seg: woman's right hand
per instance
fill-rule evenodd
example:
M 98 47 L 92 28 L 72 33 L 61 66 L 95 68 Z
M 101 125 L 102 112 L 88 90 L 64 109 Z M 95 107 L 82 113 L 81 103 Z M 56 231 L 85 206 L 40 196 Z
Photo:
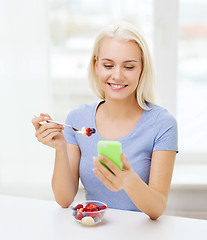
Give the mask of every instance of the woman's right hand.
M 37 137 L 38 141 L 44 144 L 53 148 L 58 149 L 64 147 L 66 143 L 63 133 L 64 126 L 54 123 L 47 122 L 48 119 L 52 120 L 52 118 L 47 114 L 45 114 L 41 113 L 40 116 L 35 117 L 32 119 L 32 123 L 34 126 L 36 131 L 35 136 Z M 44 122 L 46 123 L 41 123 Z

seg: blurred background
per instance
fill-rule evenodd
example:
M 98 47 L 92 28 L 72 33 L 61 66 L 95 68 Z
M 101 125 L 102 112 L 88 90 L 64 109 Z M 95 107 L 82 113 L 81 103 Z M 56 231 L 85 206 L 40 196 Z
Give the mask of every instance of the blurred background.
M 0 122 L 1 126 L 0 151 L 0 194 L 6 194 L 18 196 L 54 200 L 51 188 L 51 181 L 54 163 L 54 150 L 39 143 L 34 136 L 35 132 L 31 122 L 32 117 L 42 112 L 51 114 L 57 121 L 64 122 L 69 111 L 83 103 L 91 103 L 99 100 L 93 93 L 90 88 L 87 77 L 87 68 L 95 37 L 103 26 L 125 20 L 137 26 L 148 42 L 155 62 L 157 76 L 156 85 L 158 99 L 157 103 L 165 107 L 174 115 L 178 122 L 179 132 L 179 147 L 166 214 L 207 219 L 207 120 L 207 0 L 101 0 L 36 0 L 8 1 L 0 0 L 0 105 L 1 113 Z M 77 198 L 84 198 L 83 188 L 80 183 L 80 190 Z

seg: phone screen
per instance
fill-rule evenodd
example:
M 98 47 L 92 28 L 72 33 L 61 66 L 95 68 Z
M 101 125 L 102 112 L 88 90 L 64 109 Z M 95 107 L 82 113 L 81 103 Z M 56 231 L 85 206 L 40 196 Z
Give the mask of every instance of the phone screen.
M 122 160 L 121 162 L 122 147 L 121 143 L 118 141 L 109 141 L 103 140 L 98 142 L 98 155 L 102 155 L 106 157 L 110 160 L 115 164 L 116 164 L 119 169 L 122 170 Z M 105 167 L 111 171 L 108 166 L 105 165 L 99 158 L 99 160 Z

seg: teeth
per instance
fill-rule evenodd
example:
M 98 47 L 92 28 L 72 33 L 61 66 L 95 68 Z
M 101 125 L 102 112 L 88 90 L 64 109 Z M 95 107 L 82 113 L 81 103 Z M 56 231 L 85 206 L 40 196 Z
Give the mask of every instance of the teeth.
M 118 89 L 119 88 L 125 87 L 125 85 L 118 85 L 110 84 L 111 86 Z

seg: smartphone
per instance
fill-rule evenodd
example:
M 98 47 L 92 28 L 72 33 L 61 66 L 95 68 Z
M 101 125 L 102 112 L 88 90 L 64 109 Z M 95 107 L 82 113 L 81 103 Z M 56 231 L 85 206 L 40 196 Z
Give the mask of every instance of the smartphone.
M 117 141 L 110 141 L 103 140 L 99 141 L 97 146 L 98 150 L 98 155 L 102 155 L 106 157 L 110 160 L 115 164 L 116 164 L 119 169 L 122 170 L 122 160 L 121 162 L 122 147 L 121 143 Z M 106 168 L 112 172 L 110 168 L 99 159 L 99 160 Z

